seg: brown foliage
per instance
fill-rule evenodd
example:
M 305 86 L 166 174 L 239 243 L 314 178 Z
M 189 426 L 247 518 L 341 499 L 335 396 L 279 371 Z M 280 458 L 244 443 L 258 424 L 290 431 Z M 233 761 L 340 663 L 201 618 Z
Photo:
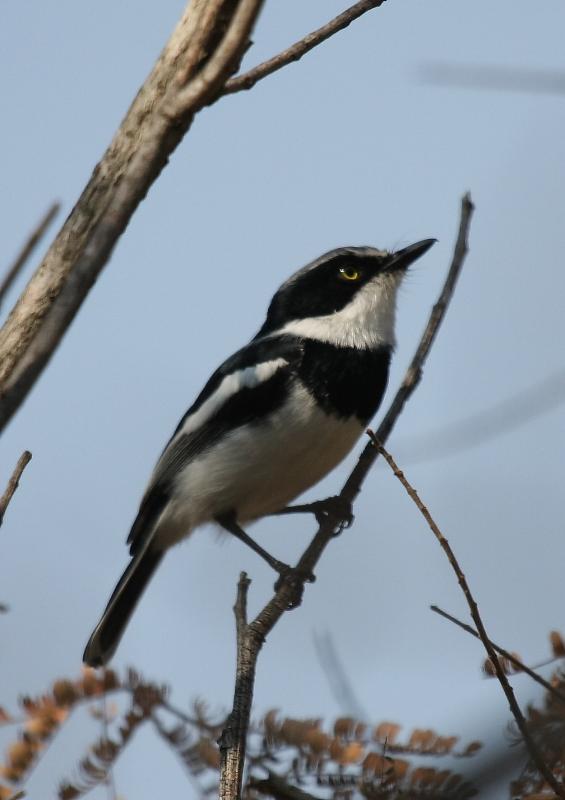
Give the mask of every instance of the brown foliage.
M 437 759 L 447 756 L 458 758 L 474 755 L 481 747 L 479 741 L 460 746 L 458 736 L 444 736 L 431 729 L 416 729 L 403 737 L 400 725 L 386 720 L 373 727 L 351 717 L 338 718 L 327 728 L 319 718 L 299 719 L 281 716 L 275 708 L 251 725 L 248 741 L 249 780 L 244 792 L 247 800 L 254 800 L 263 795 L 297 797 L 299 790 L 337 800 L 421 800 L 464 800 L 476 794 L 471 785 L 459 775 L 437 766 Z M 100 699 L 119 693 L 128 700 L 125 708 L 115 704 L 110 719 L 111 728 L 98 737 L 80 761 L 76 777 L 62 782 L 58 793 L 61 800 L 77 799 L 108 778 L 109 772 L 139 727 L 148 722 L 159 736 L 173 749 L 193 778 L 200 782 L 203 795 L 217 792 L 220 758 L 217 742 L 225 721 L 224 715 L 212 715 L 205 703 L 197 702 L 186 712 L 169 704 L 167 687 L 148 682 L 132 669 L 122 677 L 109 670 L 101 673 L 86 669 L 77 680 L 59 679 L 40 697 L 21 697 L 19 717 L 0 707 L 0 726 L 18 725 L 18 733 L 8 745 L 0 774 L 6 785 L 0 785 L 0 800 L 10 800 L 55 736 L 77 707 L 85 704 L 95 719 L 108 722 L 107 707 L 100 711 Z M 547 691 L 544 708 L 528 708 L 528 724 L 545 759 L 558 779 L 565 779 L 565 701 Z M 520 777 L 512 783 L 512 796 L 520 800 L 547 800 L 552 795 L 532 763 L 527 763 Z M 565 672 L 555 671 L 551 684 L 565 695 Z M 559 634 L 550 635 L 554 657 L 563 645 Z M 258 780 L 253 775 L 268 772 L 270 778 Z M 433 765 L 421 761 L 433 759 Z
M 551 692 L 546 692 L 544 706 L 541 710 L 529 705 L 527 718 L 530 730 L 546 762 L 550 766 L 555 777 L 561 781 L 565 781 L 565 702 Z M 534 765 L 528 761 L 519 778 L 511 784 L 512 796 L 522 800 L 547 800 L 554 796 L 545 782 L 540 776 Z M 565 673 L 564 669 L 557 669 L 551 677 L 551 685 L 565 695 Z M 560 646 L 558 642 L 557 647 L 553 649 L 554 655 Z M 553 632 L 551 638 L 551 643 L 555 642 Z
M 76 776 L 63 782 L 59 789 L 59 800 L 75 800 L 108 778 L 111 769 L 139 727 L 146 723 L 173 749 L 193 778 L 209 783 L 201 787 L 204 794 L 217 791 L 221 755 L 217 743 L 225 721 L 223 714 L 214 719 L 206 704 L 197 701 L 188 712 L 177 709 L 169 703 L 167 688 L 147 681 L 131 668 L 122 679 L 114 672 L 85 669 L 78 680 L 57 679 L 46 694 L 36 698 L 24 697 L 20 699 L 21 717 L 16 719 L 2 710 L 0 722 L 18 725 L 18 733 L 7 749 L 0 775 L 13 787 L 23 783 L 52 739 L 79 705 L 86 705 L 94 718 L 104 723 L 104 730 L 79 762 Z M 459 753 L 455 751 L 457 736 L 443 737 L 430 730 L 416 730 L 403 742 L 399 741 L 400 726 L 389 721 L 373 727 L 351 717 L 339 718 L 326 730 L 321 719 L 297 719 L 279 716 L 277 710 L 271 710 L 249 728 L 248 759 L 251 774 L 259 768 L 263 771 L 277 767 L 277 779 L 290 789 L 298 784 L 321 786 L 337 800 L 358 796 L 369 800 L 415 798 L 462 800 L 473 795 L 471 787 L 449 771 L 411 763 L 394 755 L 422 756 L 469 755 L 478 747 L 475 742 Z M 127 697 L 128 705 L 120 712 L 117 704 L 108 716 L 107 704 L 101 711 L 100 700 L 118 692 Z M 256 782 L 251 776 L 245 797 L 252 798 L 265 792 L 265 782 Z M 0 786 L 0 800 L 11 799 L 14 789 Z

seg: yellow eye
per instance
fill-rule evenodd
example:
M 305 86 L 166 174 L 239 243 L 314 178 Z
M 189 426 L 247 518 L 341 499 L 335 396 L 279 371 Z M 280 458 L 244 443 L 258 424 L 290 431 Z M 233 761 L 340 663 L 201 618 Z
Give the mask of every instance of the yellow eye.
M 339 269 L 339 278 L 345 281 L 351 282 L 358 281 L 361 277 L 362 272 L 352 267 L 345 267 Z

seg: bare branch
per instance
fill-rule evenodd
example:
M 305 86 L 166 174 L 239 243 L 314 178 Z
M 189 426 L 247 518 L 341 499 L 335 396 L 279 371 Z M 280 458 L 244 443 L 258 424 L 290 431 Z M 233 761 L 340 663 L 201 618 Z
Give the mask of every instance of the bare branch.
M 241 800 L 241 776 L 243 772 L 245 753 L 245 735 L 248 729 L 253 695 L 255 670 L 260 650 L 267 636 L 286 611 L 300 604 L 305 583 L 311 575 L 325 548 L 342 528 L 342 521 L 335 515 L 328 514 L 291 574 L 279 582 L 275 594 L 253 621 L 243 626 L 245 603 L 249 582 L 243 573 L 240 579 L 236 607 L 238 630 L 237 671 L 233 707 L 220 740 L 222 755 L 220 800 Z M 451 266 L 439 299 L 432 309 L 430 319 L 401 386 L 379 429 L 379 434 L 386 439 L 397 420 L 407 400 L 419 382 L 424 363 L 453 294 L 467 249 L 467 235 L 473 206 L 468 194 L 463 199 L 460 226 Z M 341 497 L 352 501 L 360 491 L 363 482 L 376 458 L 376 451 L 372 443 L 363 452 L 357 464 L 342 490 Z
M 137 207 L 190 127 L 195 115 L 203 106 L 211 104 L 223 94 L 249 88 L 260 79 L 294 61 L 366 12 L 381 5 L 385 0 L 361 0 L 333 20 L 265 63 L 229 82 L 249 44 L 249 36 L 265 0 L 190 0 L 176 28 L 151 73 L 139 91 L 118 131 L 57 237 L 0 332 L 0 431 L 23 402 L 49 360 L 111 254 Z
M 269 796 L 278 800 L 322 800 L 313 795 L 295 786 L 289 784 L 281 777 L 275 773 L 269 772 L 267 779 L 258 779 L 250 776 L 247 784 L 248 788 Z
M 423 367 L 453 295 L 468 249 L 468 235 L 472 213 L 474 208 L 468 192 L 462 200 L 460 224 L 451 264 L 439 298 L 433 308 L 429 319 L 414 356 L 408 368 L 403 381 L 377 431 L 377 437 L 382 443 L 386 441 L 406 403 L 421 380 Z M 344 484 L 339 496 L 352 504 L 360 492 L 364 481 L 378 456 L 378 451 L 370 441 L 362 452 L 355 467 Z M 311 572 L 328 543 L 337 531 L 335 519 L 328 518 L 327 524 L 322 525 L 298 564 L 298 569 L 307 574 Z
M 0 309 L 6 295 L 14 281 L 28 261 L 36 247 L 43 237 L 50 224 L 60 210 L 60 202 L 53 202 L 31 233 L 28 237 L 13 263 L 6 272 L 4 277 L 0 282 Z
M 546 691 L 550 693 L 565 704 L 565 695 L 531 668 L 526 665 L 512 653 L 496 644 L 491 639 L 491 644 L 495 651 L 505 659 L 506 659 L 518 670 L 526 674 L 543 687 Z M 439 615 L 450 621 L 479 640 L 481 638 L 478 632 L 470 626 L 434 605 L 430 605 L 430 609 Z
M 258 650 L 251 649 L 252 641 L 248 636 L 247 613 L 247 596 L 250 583 L 246 573 L 242 572 L 238 584 L 237 597 L 234 609 L 236 619 L 237 641 L 237 664 L 233 707 L 218 742 L 221 755 L 221 771 L 219 795 L 220 800 L 240 798 L 241 794 L 247 737 L 251 708 L 256 663 Z
M 19 485 L 19 481 L 25 468 L 32 458 L 32 454 L 27 450 L 23 452 L 18 461 L 4 493 L 0 499 L 0 526 L 2 525 L 5 513 L 10 502 Z
M 468 233 L 474 208 L 469 192 L 462 199 L 460 225 L 450 269 L 440 296 L 434 307 L 419 345 L 404 378 L 403 382 L 376 433 L 378 440 L 385 443 L 401 411 L 421 379 L 423 367 L 453 294 L 465 258 L 468 251 Z M 365 448 L 355 468 L 346 483 L 342 492 L 351 502 L 359 493 L 364 479 L 378 456 L 378 451 L 370 442 Z
M 265 0 L 225 0 L 211 4 L 206 0 L 191 0 L 153 70 L 141 88 L 113 140 L 59 234 L 23 293 L 0 333 L 0 430 L 5 425 L 23 401 L 53 353 L 91 287 L 110 257 L 113 249 L 140 202 L 166 165 L 170 156 L 189 128 L 197 111 L 220 95 L 225 82 L 237 67 L 248 45 L 250 31 Z M 216 14 L 208 13 L 213 4 Z
M 250 34 L 264 0 L 241 0 L 235 12 L 231 23 L 213 58 L 208 61 L 202 69 L 186 88 L 180 91 L 166 111 L 174 116 L 181 116 L 193 110 L 198 110 L 209 101 L 217 99 L 223 92 L 217 91 L 210 99 L 210 86 L 223 87 L 229 74 L 225 69 L 233 64 L 237 67 L 246 49 Z
M 369 11 L 382 5 L 386 0 L 361 0 L 318 29 L 308 34 L 280 53 L 242 74 L 234 77 L 227 81 L 222 93 L 225 95 L 251 89 L 257 82 L 279 70 L 290 63 L 299 61 L 305 54 L 338 32 L 349 26 L 352 22 Z
M 528 727 L 507 677 L 497 655 L 496 650 L 489 638 L 480 615 L 478 607 L 464 574 L 451 547 L 413 487 L 399 468 L 391 455 L 387 451 L 377 437 L 371 434 L 374 445 L 384 458 L 413 501 L 428 524 L 446 555 L 453 569 L 466 600 L 480 639 L 494 667 L 499 682 L 507 699 L 510 709 L 535 765 L 548 784 L 558 797 L 565 798 L 565 787 L 558 782 L 539 751 L 537 746 L 529 731 Z

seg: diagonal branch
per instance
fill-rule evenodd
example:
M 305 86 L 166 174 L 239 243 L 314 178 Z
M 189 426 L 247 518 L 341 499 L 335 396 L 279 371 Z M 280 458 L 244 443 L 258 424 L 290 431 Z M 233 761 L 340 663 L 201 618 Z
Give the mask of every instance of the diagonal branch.
M 380 6 L 385 0 L 362 0 L 316 31 L 308 35 L 274 58 L 229 82 L 249 45 L 251 33 L 265 0 L 190 0 L 178 24 L 152 71 L 140 89 L 117 132 L 51 247 L 0 332 L 0 432 L 22 404 L 48 362 L 112 253 L 135 211 L 189 129 L 195 116 L 204 106 L 212 104 L 224 94 L 250 87 L 260 79 L 294 61 L 371 9 Z
M 240 614 L 238 621 L 237 671 L 233 706 L 225 729 L 220 739 L 221 761 L 221 783 L 220 800 L 240 800 L 241 790 L 235 780 L 228 780 L 228 772 L 234 775 L 233 758 L 238 760 L 238 775 L 243 771 L 246 744 L 244 734 L 248 728 L 252 702 L 255 672 L 258 656 L 267 636 L 286 611 L 300 604 L 305 582 L 312 573 L 326 547 L 341 529 L 342 522 L 334 516 L 328 515 L 295 567 L 293 579 L 281 580 L 274 595 L 252 622 L 246 624 L 242 635 Z M 451 265 L 440 298 L 433 308 L 429 321 L 407 373 L 379 429 L 379 435 L 386 439 L 393 428 L 407 400 L 419 382 L 423 366 L 453 294 L 467 250 L 467 238 L 473 206 L 468 193 L 462 200 L 461 222 Z M 342 490 L 341 497 L 352 501 L 360 491 L 362 484 L 377 456 L 372 442 L 363 452 L 357 464 Z M 236 608 L 242 604 L 241 596 L 246 597 L 249 581 L 243 574 L 238 585 L 238 600 Z M 245 667 L 244 673 L 239 669 L 243 663 Z M 368 447 L 372 453 L 367 454 Z
M 23 452 L 18 461 L 4 493 L 0 498 L 0 526 L 2 525 L 5 513 L 12 498 L 19 485 L 19 481 L 25 468 L 32 458 L 32 454 L 27 450 Z
M 565 704 L 565 695 L 540 675 L 536 671 L 525 664 L 512 653 L 496 644 L 491 639 L 491 644 L 495 651 L 514 666 L 517 671 L 525 673 L 561 702 Z M 481 639 L 479 633 L 473 628 L 435 605 L 431 605 L 430 609 L 439 615 L 450 621 L 479 640 Z
M 409 495 L 428 524 L 446 555 L 455 573 L 468 605 L 471 616 L 477 628 L 478 635 L 493 665 L 498 680 L 503 690 L 514 718 L 535 765 L 547 783 L 558 797 L 565 798 L 565 786 L 559 783 L 546 763 L 533 738 L 530 734 L 527 724 L 516 699 L 511 685 L 487 633 L 476 602 L 463 572 L 451 547 L 413 487 L 399 468 L 393 458 L 386 450 L 377 437 L 371 434 L 372 440 L 375 447 L 384 458 Z
M 54 201 L 42 217 L 39 222 L 28 237 L 13 263 L 6 272 L 4 277 L 0 282 L 0 309 L 6 295 L 14 281 L 28 261 L 36 247 L 43 237 L 50 224 L 60 210 L 60 203 Z
M 421 380 L 423 367 L 454 292 L 468 248 L 468 232 L 474 207 L 468 192 L 462 199 L 461 218 L 451 266 L 440 296 L 433 309 L 422 338 L 405 376 L 402 384 L 376 433 L 376 437 L 383 443 L 387 440 L 397 419 L 409 398 Z M 355 468 L 344 486 L 342 493 L 352 502 L 360 492 L 363 481 L 378 456 L 378 451 L 370 442 L 365 448 Z
M 198 110 L 219 96 L 226 80 L 236 70 L 249 42 L 249 34 L 265 0 L 190 0 L 176 28 L 151 73 L 141 88 L 113 140 L 61 230 L 0 332 L 0 430 L 6 424 L 21 404 L 50 358 L 99 274 L 108 261 L 115 246 L 138 206 L 189 128 Z
M 361 0 L 321 27 L 305 36 L 283 51 L 246 72 L 229 79 L 225 85 L 222 94 L 226 95 L 250 89 L 259 81 L 293 62 L 297 62 L 307 53 L 336 33 L 346 28 L 354 21 L 369 11 L 382 5 L 386 0 Z

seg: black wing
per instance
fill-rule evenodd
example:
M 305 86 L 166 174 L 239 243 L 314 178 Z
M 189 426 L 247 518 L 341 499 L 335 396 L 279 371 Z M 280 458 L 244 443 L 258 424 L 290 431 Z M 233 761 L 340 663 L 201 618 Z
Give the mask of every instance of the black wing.
M 303 352 L 302 341 L 295 337 L 282 335 L 254 340 L 230 357 L 214 372 L 195 401 L 182 418 L 157 463 L 151 483 L 142 500 L 138 514 L 127 539 L 132 556 L 139 551 L 153 531 L 153 526 L 169 499 L 175 478 L 187 463 L 210 448 L 226 431 L 260 420 L 279 406 L 286 395 L 289 383 L 298 369 Z M 198 411 L 207 400 L 212 397 L 226 377 L 247 368 L 282 358 L 288 363 L 275 371 L 269 378 L 254 385 L 240 387 L 234 394 L 227 396 L 223 403 L 197 428 L 189 433 L 180 433 L 185 421 Z

